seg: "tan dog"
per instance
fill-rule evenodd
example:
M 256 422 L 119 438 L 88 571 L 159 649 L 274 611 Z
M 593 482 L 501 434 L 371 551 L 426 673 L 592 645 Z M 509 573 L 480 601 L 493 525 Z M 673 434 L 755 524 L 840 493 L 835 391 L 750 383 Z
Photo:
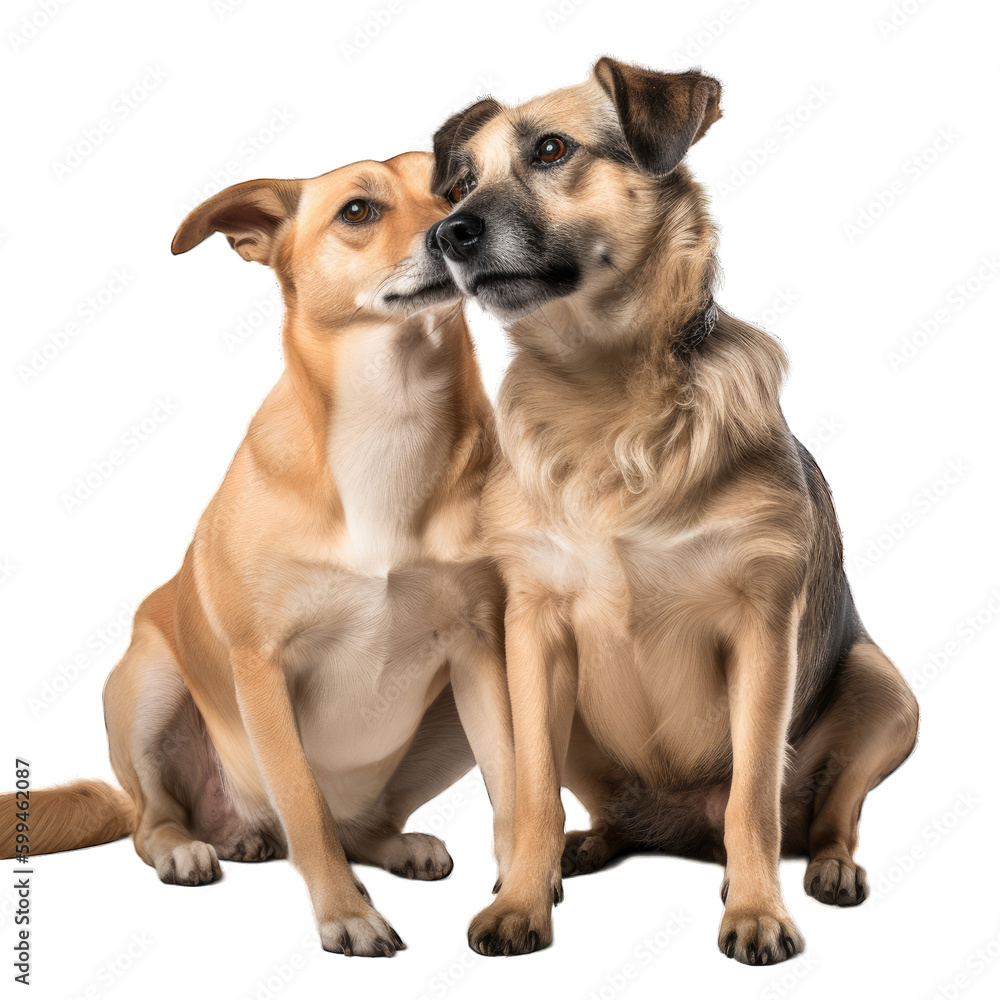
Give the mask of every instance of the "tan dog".
M 104 842 L 132 831 L 137 852 L 167 882 L 197 886 L 220 877 L 219 859 L 251 861 L 288 853 L 308 885 L 324 949 L 349 954 L 391 956 L 403 942 L 373 906 L 347 861 L 365 862 L 411 878 L 437 879 L 450 873 L 452 860 L 437 837 L 400 831 L 408 815 L 474 764 L 467 737 L 482 765 L 497 812 L 496 851 L 505 852 L 512 747 L 503 671 L 501 590 L 479 538 L 478 506 L 493 450 L 492 418 L 454 286 L 425 245 L 424 232 L 448 207 L 430 192 L 432 156 L 413 152 L 383 163 L 361 162 L 306 181 L 250 181 L 227 189 L 192 212 L 174 237 L 173 251 L 181 254 L 219 230 L 242 257 L 274 267 L 287 306 L 282 339 L 287 371 L 257 412 L 217 494 L 204 513 L 179 574 L 144 601 L 136 616 L 131 646 L 106 683 L 105 706 L 112 764 L 127 794 L 95 781 L 39 792 L 31 800 L 31 852 L 44 853 Z M 3 797 L 5 856 L 13 854 L 13 796 Z
M 901 763 L 915 743 L 918 712 L 912 693 L 860 623 L 844 576 L 840 534 L 827 484 L 812 458 L 787 429 L 778 400 L 786 359 L 775 340 L 713 305 L 715 233 L 701 189 L 679 161 L 719 116 L 719 83 L 698 73 L 660 74 L 603 58 L 587 82 L 509 109 L 488 98 L 450 119 L 436 135 L 436 189 L 459 205 L 432 233 L 461 289 L 503 320 L 516 350 L 497 401 L 502 458 L 490 479 L 484 510 L 508 591 L 505 638 L 516 747 L 515 851 L 499 896 L 470 926 L 470 944 L 485 955 L 530 952 L 551 940 L 551 904 L 561 897 L 561 875 L 592 871 L 617 853 L 654 849 L 718 860 L 726 865 L 719 947 L 750 965 L 781 961 L 804 944 L 783 902 L 778 871 L 780 853 L 809 856 L 805 890 L 823 902 L 850 906 L 866 896 L 865 872 L 853 861 L 860 809 L 868 791 Z M 593 829 L 564 837 L 559 784 L 568 786 L 591 812 Z

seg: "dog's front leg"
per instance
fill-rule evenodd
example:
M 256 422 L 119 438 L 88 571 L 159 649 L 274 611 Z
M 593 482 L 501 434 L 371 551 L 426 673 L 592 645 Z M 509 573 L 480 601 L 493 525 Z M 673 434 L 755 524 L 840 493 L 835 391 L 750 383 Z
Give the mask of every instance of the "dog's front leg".
M 231 658 L 237 697 L 243 722 L 261 774 L 286 833 L 290 858 L 307 882 L 323 949 L 348 955 L 390 956 L 405 946 L 399 936 L 371 904 L 366 892 L 351 870 L 337 831 L 335 821 L 311 770 L 300 742 L 285 677 L 279 661 L 255 650 L 235 650 Z
M 456 705 L 462 725 L 484 780 L 494 814 L 494 853 L 498 866 L 497 891 L 504 880 L 512 859 L 513 843 L 515 760 L 512 722 L 502 643 L 498 641 L 488 646 L 481 645 L 458 656 L 451 670 L 451 681 Z
M 726 955 L 746 964 L 770 964 L 790 958 L 801 950 L 805 942 L 785 908 L 779 878 L 781 835 L 780 796 L 785 758 L 786 736 L 794 687 L 798 625 L 797 615 L 789 614 L 785 627 L 774 627 L 763 614 L 745 622 L 733 644 L 726 666 L 733 755 L 732 787 L 723 822 L 727 863 L 722 892 L 725 908 L 719 934 L 719 947 Z
M 474 918 L 469 929 L 469 946 L 486 956 L 528 953 L 546 947 L 552 940 L 551 906 L 562 899 L 561 870 L 565 816 L 560 796 L 561 782 L 575 705 L 577 680 L 576 654 L 567 627 L 552 604 L 514 594 L 509 596 L 505 620 L 508 686 L 510 695 L 514 740 L 515 787 L 513 856 L 494 902 Z

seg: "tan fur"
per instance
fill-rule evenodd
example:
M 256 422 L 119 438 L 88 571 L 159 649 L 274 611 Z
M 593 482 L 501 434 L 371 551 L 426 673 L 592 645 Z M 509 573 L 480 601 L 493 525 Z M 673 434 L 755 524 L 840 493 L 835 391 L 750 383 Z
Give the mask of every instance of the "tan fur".
M 27 803 L 27 843 L 32 854 L 52 853 L 111 842 L 129 835 L 134 827 L 134 807 L 131 799 L 119 789 L 105 782 L 94 780 L 78 780 L 65 785 L 31 791 L 19 801 L 13 792 L 0 796 L 0 858 L 14 858 L 17 854 L 17 814 Z
M 373 906 L 347 861 L 364 861 L 412 878 L 439 878 L 452 869 L 444 844 L 429 835 L 400 833 L 408 813 L 449 785 L 479 757 L 497 813 L 496 848 L 502 873 L 509 848 L 511 739 L 503 676 L 501 588 L 479 533 L 478 506 L 494 448 L 492 416 L 454 289 L 435 306 L 392 305 L 392 295 L 410 295 L 427 280 L 426 228 L 444 214 L 445 204 L 429 192 L 430 156 L 413 152 L 383 163 L 362 162 L 307 181 L 255 181 L 227 190 L 192 213 L 174 238 L 179 253 L 220 229 L 241 256 L 273 266 L 285 293 L 284 374 L 255 415 L 221 486 L 201 518 L 179 574 L 145 600 L 136 615 L 132 643 L 106 684 L 105 700 L 112 764 L 133 805 L 135 849 L 167 881 L 198 885 L 220 876 L 220 859 L 255 860 L 288 853 L 308 885 L 324 948 L 349 954 L 391 955 L 403 942 Z M 354 197 L 379 205 L 379 221 L 351 227 L 337 213 Z M 35 852 L 93 843 L 95 819 L 73 835 L 32 841 Z M 55 806 L 67 818 L 80 811 L 70 794 L 54 792 Z
M 908 755 L 916 735 L 916 703 L 900 676 L 855 620 L 834 624 L 842 593 L 840 538 L 825 482 L 788 432 L 778 400 L 787 360 L 774 339 L 723 312 L 705 341 L 687 340 L 714 307 L 715 235 L 700 187 L 682 164 L 657 177 L 638 170 L 610 143 L 622 88 L 645 87 L 654 76 L 673 89 L 672 113 L 691 107 L 687 143 L 718 117 L 718 85 L 696 73 L 671 78 L 602 60 L 590 81 L 508 109 L 497 105 L 453 142 L 448 124 L 438 138 L 439 187 L 464 168 L 474 180 L 457 212 L 485 213 L 486 251 L 502 256 L 489 241 L 502 192 L 527 190 L 548 233 L 571 229 L 584 280 L 525 315 L 503 315 L 515 352 L 497 399 L 501 455 L 487 487 L 484 516 L 508 591 L 506 619 L 509 682 L 516 747 L 515 852 L 498 898 L 471 923 L 470 944 L 487 955 L 531 951 L 551 941 L 551 903 L 561 897 L 561 874 L 590 871 L 621 850 L 659 848 L 725 861 L 725 905 L 719 947 L 745 963 L 781 961 L 803 946 L 781 896 L 777 865 L 782 850 L 811 854 L 806 888 L 823 901 L 860 902 L 865 874 L 852 862 L 858 812 L 865 793 Z M 567 136 L 580 147 L 562 168 L 536 171 L 524 161 L 525 134 Z M 559 784 L 576 791 L 591 812 L 593 829 L 564 836 Z M 816 792 L 817 777 L 837 753 L 850 761 L 831 789 Z M 879 698 L 860 714 L 849 708 L 858 690 L 871 689 L 877 674 Z M 844 658 L 826 647 L 839 634 L 860 643 Z M 630 123 L 661 114 L 655 101 L 640 114 L 634 99 L 627 107 Z M 850 899 L 825 897 L 822 887 L 850 881 Z M 451 269 L 462 284 L 462 260 Z

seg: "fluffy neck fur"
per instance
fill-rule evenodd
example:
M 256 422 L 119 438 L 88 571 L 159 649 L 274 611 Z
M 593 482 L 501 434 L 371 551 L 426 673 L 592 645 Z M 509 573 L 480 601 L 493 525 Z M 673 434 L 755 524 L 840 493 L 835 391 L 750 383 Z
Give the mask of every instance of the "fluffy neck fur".
M 514 324 L 510 330 L 517 352 L 501 388 L 498 407 L 501 444 L 524 488 L 542 498 L 552 482 L 577 495 L 582 509 L 593 502 L 595 493 L 620 495 L 629 503 L 643 503 L 645 496 L 682 504 L 693 488 L 705 489 L 709 482 L 784 427 L 778 398 L 787 363 L 780 345 L 766 333 L 721 311 L 715 328 L 701 344 L 688 348 L 684 333 L 711 303 L 717 272 L 715 228 L 708 213 L 702 189 L 682 165 L 653 192 L 643 214 L 650 224 L 636 239 L 644 249 L 633 268 L 617 275 L 612 298 L 603 303 L 574 297 L 551 304 Z M 538 349 L 548 340 L 555 350 Z

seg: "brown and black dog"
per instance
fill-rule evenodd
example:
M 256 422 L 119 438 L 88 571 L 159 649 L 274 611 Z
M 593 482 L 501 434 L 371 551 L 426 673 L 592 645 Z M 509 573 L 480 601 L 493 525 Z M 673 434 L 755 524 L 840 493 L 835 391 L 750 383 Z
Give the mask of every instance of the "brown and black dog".
M 789 431 L 778 402 L 787 359 L 772 337 L 715 307 L 715 232 L 702 190 L 680 161 L 719 116 L 719 82 L 697 72 L 665 75 L 602 57 L 587 82 L 508 108 L 489 98 L 452 117 L 435 136 L 435 189 L 458 205 L 431 233 L 460 288 L 503 322 L 516 350 L 498 397 L 497 419 L 502 455 L 487 486 L 483 517 L 508 590 L 505 637 L 515 740 L 515 852 L 496 899 L 470 925 L 470 945 L 484 954 L 524 953 L 550 943 L 552 902 L 561 899 L 561 876 L 592 871 L 616 854 L 651 848 L 725 863 L 720 950 L 742 962 L 761 965 L 792 957 L 804 944 L 782 898 L 778 868 L 781 854 L 808 856 L 805 890 L 822 902 L 851 906 L 866 897 L 866 875 L 854 860 L 859 814 L 866 794 L 905 759 L 915 744 L 919 711 L 911 691 L 859 621 L 844 573 L 841 538 L 829 489 L 813 458 Z M 570 787 L 591 813 L 592 830 L 564 835 L 560 785 Z
M 105 685 L 104 701 L 112 764 L 125 792 L 101 782 L 82 782 L 32 793 L 29 844 L 32 854 L 68 850 L 133 834 L 136 850 L 165 882 L 196 886 L 221 877 L 220 860 L 255 861 L 287 853 L 307 882 L 323 948 L 344 954 L 390 956 L 403 942 L 374 906 L 347 862 L 367 862 L 408 878 L 435 879 L 449 874 L 453 861 L 435 836 L 401 832 L 408 815 L 480 761 L 495 808 L 497 857 L 508 853 L 512 741 L 503 670 L 502 595 L 499 578 L 483 546 L 478 511 L 494 448 L 493 421 L 454 284 L 426 244 L 425 231 L 447 213 L 447 202 L 431 193 L 432 155 L 412 152 L 382 163 L 366 160 L 309 180 L 252 180 L 225 190 L 194 210 L 174 235 L 173 252 L 182 254 L 219 230 L 242 258 L 272 266 L 283 291 L 285 372 L 254 417 L 221 486 L 202 516 L 179 573 L 145 600 L 137 612 L 130 646 Z M 17 850 L 14 795 L 0 797 L 0 852 L 8 858 Z

